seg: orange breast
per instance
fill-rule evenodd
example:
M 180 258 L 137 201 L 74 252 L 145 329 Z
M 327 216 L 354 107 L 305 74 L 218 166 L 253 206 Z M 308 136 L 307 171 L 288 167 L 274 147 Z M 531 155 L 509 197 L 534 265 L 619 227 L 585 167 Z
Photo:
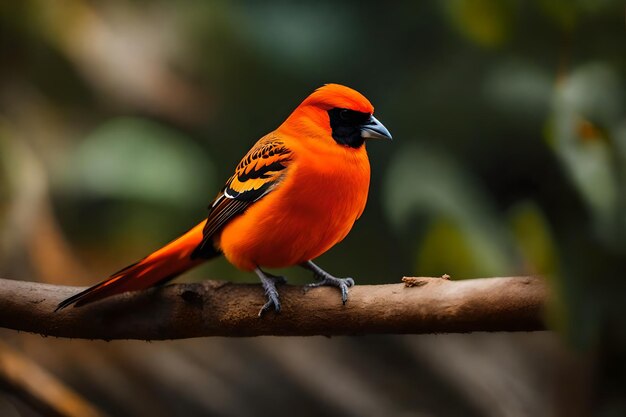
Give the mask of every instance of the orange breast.
M 344 238 L 364 209 L 367 198 L 370 176 L 370 168 L 365 148 L 353 149 L 334 144 L 333 146 L 309 144 L 304 148 L 300 143 L 289 146 L 293 153 L 293 161 L 287 169 L 283 180 L 277 188 L 255 203 L 243 214 L 234 219 L 224 227 L 216 242 L 231 263 L 242 270 L 251 270 L 258 266 L 274 268 L 290 266 L 318 257 Z

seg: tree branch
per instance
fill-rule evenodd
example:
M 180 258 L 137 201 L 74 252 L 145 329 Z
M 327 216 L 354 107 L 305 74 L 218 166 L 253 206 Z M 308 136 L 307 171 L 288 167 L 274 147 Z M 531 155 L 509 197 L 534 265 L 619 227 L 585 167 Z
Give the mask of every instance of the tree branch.
M 543 310 L 548 297 L 546 285 L 540 278 L 532 277 L 487 278 L 455 281 L 443 278 L 404 278 L 405 284 L 358 285 L 350 289 L 350 298 L 345 306 L 341 304 L 339 291 L 334 288 L 316 288 L 304 293 L 303 287 L 286 285 L 279 287 L 283 309 L 280 314 L 269 312 L 259 319 L 256 315 L 266 299 L 259 285 L 239 284 L 211 281 L 189 284 L 178 284 L 115 296 L 83 307 L 54 311 L 59 302 L 83 288 L 0 279 L 0 327 L 52 336 L 73 338 L 162 340 L 209 336 L 251 336 L 268 335 L 297 336 L 363 334 L 408 334 L 489 331 L 529 331 L 545 329 Z

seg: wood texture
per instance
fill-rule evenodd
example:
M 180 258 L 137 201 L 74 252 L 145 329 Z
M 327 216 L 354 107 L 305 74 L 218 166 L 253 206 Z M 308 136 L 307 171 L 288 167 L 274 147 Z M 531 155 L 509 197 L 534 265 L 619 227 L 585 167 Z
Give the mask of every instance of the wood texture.
M 278 287 L 283 309 L 280 315 L 270 311 L 261 318 L 256 316 L 265 299 L 261 285 L 246 285 L 212 281 L 189 284 L 176 284 L 112 297 L 83 307 L 54 311 L 59 302 L 83 288 L 0 279 L 0 327 L 66 338 L 159 340 L 211 336 L 249 336 L 270 335 L 293 336 L 365 334 L 413 334 L 488 331 L 529 331 L 545 329 L 543 312 L 547 297 L 547 289 L 542 279 L 535 277 L 516 277 L 486 278 L 456 281 L 439 278 L 405 278 L 404 284 L 360 285 L 351 288 L 348 303 L 343 306 L 337 288 L 315 288 L 306 292 L 299 286 L 282 285 Z

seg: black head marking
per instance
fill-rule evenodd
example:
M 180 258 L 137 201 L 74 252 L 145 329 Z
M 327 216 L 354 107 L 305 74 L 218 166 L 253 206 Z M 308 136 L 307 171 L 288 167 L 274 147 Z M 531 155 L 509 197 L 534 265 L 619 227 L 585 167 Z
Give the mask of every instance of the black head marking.
M 361 128 L 363 124 L 367 123 L 371 116 L 370 114 L 347 109 L 338 108 L 334 108 L 328 111 L 330 119 L 330 124 L 332 131 L 332 138 L 339 144 L 354 148 L 358 148 L 363 145 L 364 139 L 361 135 Z

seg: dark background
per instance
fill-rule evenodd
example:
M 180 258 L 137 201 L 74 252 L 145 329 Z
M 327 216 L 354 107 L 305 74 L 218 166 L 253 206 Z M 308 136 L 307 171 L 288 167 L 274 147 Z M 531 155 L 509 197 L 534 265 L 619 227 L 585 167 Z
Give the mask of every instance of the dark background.
M 0 277 L 61 284 L 88 285 L 159 247 L 203 218 L 208 204 L 247 149 L 261 136 L 277 127 L 302 99 L 325 82 L 343 83 L 364 93 L 376 107 L 376 115 L 393 133 L 394 143 L 368 143 L 373 180 L 367 210 L 347 239 L 320 259 L 320 265 L 340 276 L 351 275 L 360 283 L 398 282 L 403 275 L 451 275 L 453 279 L 521 274 L 545 274 L 555 295 L 547 316 L 553 332 L 531 333 L 381 337 L 206 339 L 152 343 L 69 341 L 1 331 L 0 342 L 29 358 L 94 406 L 111 415 L 287 415 L 297 410 L 301 415 L 408 416 L 626 416 L 625 376 L 626 344 L 625 305 L 626 151 L 624 2 L 607 0 L 460 0 L 416 2 L 293 2 L 28 0 L 0 3 Z M 183 276 L 181 280 L 222 279 L 250 283 L 256 280 L 220 259 Z M 0 391 L 0 415 L 40 415 L 29 402 L 7 388 Z M 311 276 L 291 268 L 285 272 L 294 284 L 308 282 Z

